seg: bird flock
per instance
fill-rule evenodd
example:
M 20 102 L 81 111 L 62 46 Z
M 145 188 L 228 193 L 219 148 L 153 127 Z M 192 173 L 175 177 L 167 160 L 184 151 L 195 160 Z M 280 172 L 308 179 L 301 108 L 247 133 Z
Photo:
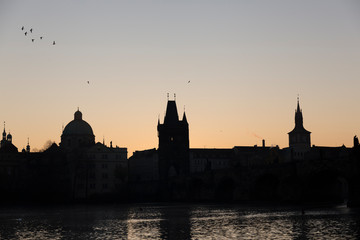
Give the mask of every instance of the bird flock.
M 33 35 L 33 28 L 31 28 L 28 30 L 27 31 L 23 25 L 21 28 L 21 29 L 24 33 L 25 36 L 31 37 L 31 41 L 34 42 L 36 41 L 34 40 L 42 40 L 43 38 L 43 36 L 37 37 L 36 37 L 34 33 Z M 52 45 L 54 45 L 57 43 L 54 41 L 52 41 Z

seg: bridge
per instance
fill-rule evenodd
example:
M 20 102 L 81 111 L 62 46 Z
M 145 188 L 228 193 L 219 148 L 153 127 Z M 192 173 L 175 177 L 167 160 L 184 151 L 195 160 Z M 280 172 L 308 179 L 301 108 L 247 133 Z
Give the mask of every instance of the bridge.
M 274 161 L 255 166 L 251 165 L 238 165 L 234 164 L 231 168 L 219 170 L 212 170 L 194 174 L 184 177 L 176 177 L 169 180 L 168 187 L 171 192 L 171 199 L 176 200 L 211 201 L 215 200 L 224 201 L 233 201 L 237 202 L 246 201 L 277 201 L 291 203 L 312 203 L 316 202 L 327 203 L 338 203 L 345 202 L 350 206 L 357 206 L 360 202 L 360 170 L 359 166 L 360 160 L 360 146 L 352 148 L 338 147 L 313 147 L 303 160 L 284 162 L 277 158 Z

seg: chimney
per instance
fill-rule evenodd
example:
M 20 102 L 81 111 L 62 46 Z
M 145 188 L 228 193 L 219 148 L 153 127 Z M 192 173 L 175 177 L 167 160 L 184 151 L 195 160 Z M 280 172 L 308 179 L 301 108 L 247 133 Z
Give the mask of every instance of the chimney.
M 265 139 L 263 139 L 262 142 L 262 147 L 265 147 Z

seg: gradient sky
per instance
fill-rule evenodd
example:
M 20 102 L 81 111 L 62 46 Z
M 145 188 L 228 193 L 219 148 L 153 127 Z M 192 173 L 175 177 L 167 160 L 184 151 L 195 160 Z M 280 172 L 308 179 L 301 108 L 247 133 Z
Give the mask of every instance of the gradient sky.
M 288 146 L 288 132 L 294 128 L 294 114 L 298 93 L 304 118 L 304 127 L 312 133 L 311 138 L 312 144 L 324 146 L 352 146 L 353 135 L 360 134 L 360 1 L 354 0 L 256 1 L 214 1 L 210 0 L 156 1 L 145 0 L 117 1 L 36 0 L 32 1 L 0 0 L 0 121 L 6 121 L 6 128 L 13 136 L 13 142 L 20 150 L 25 146 L 29 136 L 32 149 L 42 149 L 47 140 L 59 143 L 63 125 L 71 121 L 78 106 L 84 118 L 92 127 L 97 140 L 128 148 L 130 157 L 133 151 L 158 147 L 157 126 L 158 116 L 163 121 L 168 92 L 172 98 L 175 92 L 179 115 L 182 116 L 185 107 L 190 130 L 190 147 L 220 148 L 260 144 L 263 137 L 268 145 Z M 22 25 L 27 31 L 32 27 L 34 32 L 25 38 Z

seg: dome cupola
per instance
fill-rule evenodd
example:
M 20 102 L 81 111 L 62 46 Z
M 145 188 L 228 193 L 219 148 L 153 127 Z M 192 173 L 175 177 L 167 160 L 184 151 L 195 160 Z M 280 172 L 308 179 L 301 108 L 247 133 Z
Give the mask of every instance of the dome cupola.
M 9 131 L 9 134 L 7 136 L 7 141 L 12 142 L 12 136 Z
M 74 114 L 74 120 L 82 120 L 82 114 L 79 110 L 79 108 Z

